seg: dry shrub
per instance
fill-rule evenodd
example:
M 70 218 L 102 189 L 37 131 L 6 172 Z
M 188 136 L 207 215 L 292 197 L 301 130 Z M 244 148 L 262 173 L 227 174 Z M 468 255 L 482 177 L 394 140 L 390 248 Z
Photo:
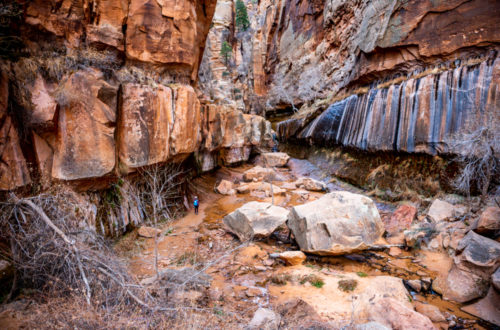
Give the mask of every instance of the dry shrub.
M 104 303 L 109 310 L 116 306 L 133 303 L 135 297 L 139 300 L 144 300 L 144 304 L 148 303 L 147 297 L 135 287 L 124 266 L 114 255 L 107 241 L 96 234 L 93 228 L 78 225 L 81 219 L 71 199 L 67 199 L 64 195 L 43 194 L 34 197 L 18 199 L 13 195 L 10 201 L 2 204 L 0 223 L 0 236 L 9 240 L 11 249 L 10 260 L 15 265 L 16 275 L 12 294 L 18 282 L 23 286 L 53 295 L 78 293 L 86 297 L 87 302 L 99 305 Z
M 456 153 L 455 159 L 461 166 L 459 174 L 453 181 L 454 187 L 459 191 L 466 194 L 470 198 L 471 193 L 475 190 L 479 191 L 483 200 L 486 198 L 492 182 L 500 173 L 500 109 L 493 108 L 486 111 L 481 121 L 478 122 L 477 118 L 469 118 L 461 131 L 447 138 L 447 143 L 451 151 Z
M 116 255 L 109 241 L 95 232 L 94 228 L 83 224 L 82 219 L 89 215 L 79 205 L 69 193 L 61 192 L 57 194 L 44 194 L 33 197 L 20 199 L 12 194 L 9 200 L 0 204 L 0 237 L 10 243 L 10 251 L 1 251 L 2 257 L 7 259 L 15 265 L 16 272 L 13 289 L 7 300 L 12 297 L 17 288 L 34 293 L 30 300 L 35 303 L 20 318 L 24 326 L 40 328 L 68 327 L 85 328 L 196 328 L 202 326 L 209 326 L 213 320 L 213 328 L 220 320 L 206 304 L 206 294 L 191 302 L 172 298 L 169 293 L 175 291 L 178 297 L 183 297 L 186 290 L 209 285 L 203 270 L 193 270 L 188 274 L 172 270 L 160 273 L 158 279 L 153 278 L 148 284 L 141 285 L 130 275 L 122 261 Z

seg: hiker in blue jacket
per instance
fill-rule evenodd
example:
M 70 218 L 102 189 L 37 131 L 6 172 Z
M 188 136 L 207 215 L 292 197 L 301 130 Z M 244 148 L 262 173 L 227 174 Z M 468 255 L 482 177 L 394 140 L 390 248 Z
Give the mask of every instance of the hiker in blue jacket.
M 198 214 L 199 202 L 198 198 L 199 197 L 195 196 L 193 204 L 194 205 L 195 213 L 196 214 Z

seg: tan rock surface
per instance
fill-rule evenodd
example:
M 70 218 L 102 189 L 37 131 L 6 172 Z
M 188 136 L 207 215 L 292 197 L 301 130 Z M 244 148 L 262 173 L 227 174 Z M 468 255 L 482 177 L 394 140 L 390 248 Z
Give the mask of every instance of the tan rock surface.
M 306 256 L 303 252 L 299 251 L 287 251 L 279 254 L 278 257 L 286 263 L 287 265 L 292 266 L 301 265 L 306 260 Z
M 104 81 L 102 73 L 96 70 L 90 69 L 76 72 L 67 78 L 62 84 L 63 96 L 61 96 L 58 124 L 58 129 L 52 171 L 52 177 L 65 180 L 71 180 L 105 176 L 112 171 L 115 165 L 115 159 L 114 124 L 116 120 L 116 97 L 109 100 L 101 100 L 99 96 L 103 94 L 111 94 L 116 95 L 118 88 Z
M 363 250 L 369 248 L 381 239 L 384 229 L 379 213 L 373 201 L 367 197 L 343 191 L 330 193 L 313 202 L 293 207 L 290 213 L 287 224 L 294 235 L 301 250 L 306 252 L 323 255 L 341 255 Z
M 170 139 L 170 126 L 172 122 L 172 90 L 165 86 L 158 86 L 157 88 L 136 84 L 124 84 L 122 87 L 120 117 L 117 125 L 118 135 L 118 150 L 120 161 L 127 167 L 136 168 L 166 161 L 169 155 Z

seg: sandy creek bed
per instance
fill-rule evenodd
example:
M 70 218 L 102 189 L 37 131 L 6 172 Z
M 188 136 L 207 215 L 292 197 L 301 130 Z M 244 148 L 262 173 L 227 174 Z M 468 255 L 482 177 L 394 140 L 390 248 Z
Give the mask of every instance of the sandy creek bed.
M 222 179 L 238 179 L 250 166 L 244 165 L 236 168 L 224 168 L 196 179 L 194 185 L 201 199 L 200 212 L 196 216 L 192 209 L 183 217 L 172 223 L 163 225 L 163 234 L 158 245 L 160 269 L 171 268 L 195 267 L 212 277 L 208 305 L 226 317 L 229 324 L 237 319 L 237 324 L 243 324 L 251 318 L 255 310 L 260 307 L 274 307 L 294 298 L 300 298 L 309 304 L 325 319 L 340 327 L 348 325 L 357 312 L 355 301 L 374 281 L 377 276 L 392 276 L 407 280 L 429 277 L 433 279 L 444 278 L 451 267 L 452 259 L 446 254 L 421 250 L 403 251 L 398 256 L 391 256 L 388 251 L 371 251 L 357 255 L 337 257 L 323 257 L 309 256 L 304 265 L 289 267 L 278 261 L 269 258 L 269 253 L 299 249 L 287 242 L 287 233 L 282 231 L 265 240 L 243 244 L 223 229 L 222 218 L 247 202 L 259 199 L 248 194 L 239 194 L 235 196 L 222 196 L 213 192 L 214 184 Z M 437 294 L 419 294 L 412 292 L 408 296 L 408 302 L 413 305 L 420 301 L 437 306 L 443 315 L 455 315 L 457 324 L 466 328 L 482 329 L 474 317 L 460 310 L 460 305 L 444 300 Z M 154 275 L 154 239 L 145 239 L 145 248 L 130 258 L 129 265 L 134 274 L 139 280 Z M 359 286 L 352 292 L 339 291 L 337 281 L 343 278 L 354 278 Z M 296 175 L 308 175 L 307 164 L 303 163 L 305 167 L 280 170 L 286 179 L 290 179 Z M 319 276 L 325 281 L 323 287 L 317 288 L 306 282 L 301 284 L 300 279 L 311 274 Z M 297 200 L 284 196 L 275 196 L 275 204 L 286 207 L 298 204 Z M 395 206 L 385 203 L 376 203 L 380 210 L 391 210 Z M 434 324 L 439 328 L 448 328 L 448 321 Z M 310 198 L 319 198 L 323 193 L 311 193 Z M 280 284 L 275 278 L 286 278 Z M 343 189 L 341 185 L 329 189 Z M 345 189 L 356 189 L 346 185 Z M 271 198 L 260 199 L 270 202 Z

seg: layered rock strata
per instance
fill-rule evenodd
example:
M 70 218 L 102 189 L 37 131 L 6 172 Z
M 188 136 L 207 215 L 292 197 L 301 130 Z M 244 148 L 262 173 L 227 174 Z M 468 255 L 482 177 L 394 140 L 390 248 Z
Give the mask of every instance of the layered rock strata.
M 464 127 L 473 130 L 478 127 L 488 125 L 487 121 L 494 115 L 500 115 L 500 88 L 498 82 L 500 75 L 500 57 L 471 66 L 464 65 L 454 69 L 410 79 L 398 84 L 394 84 L 384 88 L 372 88 L 364 94 L 350 96 L 331 105 L 314 119 L 302 117 L 289 119 L 278 124 L 278 132 L 281 140 L 303 140 L 318 145 L 339 145 L 372 151 L 399 151 L 433 154 L 457 151 L 447 149 L 447 141 Z
M 498 52 L 500 48 L 500 31 L 496 28 L 500 23 L 500 6 L 495 0 L 413 1 L 364 0 L 360 1 L 326 0 L 304 1 L 245 1 L 249 15 L 251 26 L 246 32 L 236 26 L 234 16 L 235 8 L 230 0 L 218 2 L 213 26 L 210 32 L 200 72 L 201 87 L 214 102 L 233 103 L 248 112 L 273 114 L 300 110 L 296 119 L 281 125 L 280 136 L 285 141 L 295 138 L 322 145 L 337 144 L 371 151 L 388 150 L 434 154 L 446 152 L 445 139 L 471 121 L 480 123 L 489 117 L 478 114 L 497 115 L 491 112 L 498 108 Z M 227 64 L 219 53 L 224 40 L 233 45 L 230 59 Z

